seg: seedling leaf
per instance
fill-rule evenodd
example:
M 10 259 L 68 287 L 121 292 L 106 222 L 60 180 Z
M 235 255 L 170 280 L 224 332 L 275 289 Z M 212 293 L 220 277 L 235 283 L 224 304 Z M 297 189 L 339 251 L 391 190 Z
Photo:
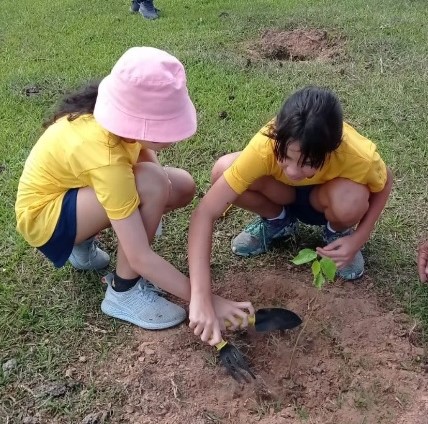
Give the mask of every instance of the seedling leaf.
M 312 261 L 317 258 L 317 254 L 314 250 L 306 248 L 301 250 L 295 258 L 293 258 L 291 262 L 296 265 L 299 265 L 307 263 Z
M 319 272 L 314 278 L 314 284 L 316 288 L 321 289 L 326 281 L 326 280 L 322 272 Z
M 320 263 L 320 267 L 321 269 L 323 274 L 328 281 L 332 282 L 334 281 L 337 269 L 335 262 L 332 259 L 328 258 L 321 258 Z
M 314 278 L 318 277 L 317 276 L 321 271 L 321 266 L 319 261 L 318 260 L 314 260 L 311 267 Z

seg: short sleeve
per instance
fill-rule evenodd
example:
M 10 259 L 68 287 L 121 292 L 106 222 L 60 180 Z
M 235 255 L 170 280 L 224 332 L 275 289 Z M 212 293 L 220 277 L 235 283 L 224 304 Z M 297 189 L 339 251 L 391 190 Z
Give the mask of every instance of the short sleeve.
M 371 192 L 377 192 L 382 191 L 385 186 L 387 179 L 387 171 L 385 163 L 377 152 L 375 152 L 371 165 L 366 175 L 366 183 L 368 187 Z
M 269 167 L 270 169 L 269 159 L 263 150 L 267 143 L 267 139 L 265 136 L 263 141 L 259 139 L 260 133 L 254 137 L 228 169 L 223 174 L 226 181 L 235 193 L 240 195 L 248 189 L 254 181 L 266 175 L 269 175 Z
M 140 201 L 135 182 L 135 178 L 131 164 L 124 163 L 122 164 L 104 166 L 87 172 L 87 177 L 90 185 L 94 190 L 99 201 L 105 209 L 109 219 L 117 220 L 126 218 L 132 214 L 139 205 Z

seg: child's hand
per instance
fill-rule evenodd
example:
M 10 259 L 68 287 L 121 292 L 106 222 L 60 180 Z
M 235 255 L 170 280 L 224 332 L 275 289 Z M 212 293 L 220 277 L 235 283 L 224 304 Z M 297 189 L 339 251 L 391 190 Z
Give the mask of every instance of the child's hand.
M 419 277 L 421 281 L 422 282 L 426 282 L 428 278 L 428 241 L 426 241 L 420 245 L 418 251 L 418 267 Z
M 214 295 L 213 298 L 214 307 L 217 317 L 222 324 L 222 329 L 224 329 L 225 321 L 228 321 L 232 324 L 227 328 L 233 330 L 239 328 L 244 328 L 248 326 L 248 315 L 254 315 L 255 313 L 254 307 L 252 306 L 251 302 L 238 302 L 232 301 L 216 295 Z M 244 311 L 247 309 L 248 313 Z
M 329 258 L 333 260 L 336 264 L 336 266 L 340 269 L 350 263 L 361 248 L 362 244 L 357 241 L 355 237 L 356 232 L 351 235 L 343 237 L 336 240 L 322 248 L 319 247 L 315 249 L 320 256 Z
M 222 340 L 221 332 L 222 328 L 224 331 L 224 322 L 222 327 L 216 315 L 210 296 L 207 301 L 206 297 L 192 295 L 189 307 L 189 326 L 193 331 L 195 335 L 200 337 L 203 342 L 208 342 L 212 347 Z

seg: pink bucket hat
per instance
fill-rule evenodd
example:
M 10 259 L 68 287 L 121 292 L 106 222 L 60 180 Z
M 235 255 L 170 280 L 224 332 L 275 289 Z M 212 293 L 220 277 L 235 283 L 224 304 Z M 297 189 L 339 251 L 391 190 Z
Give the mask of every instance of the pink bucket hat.
M 189 96 L 186 84 L 186 77 L 184 68 L 178 59 L 164 51 L 149 47 L 133 47 L 125 52 L 114 66 L 110 74 L 101 81 L 93 114 L 97 122 L 105 129 L 118 136 L 132 139 L 163 143 L 178 142 L 190 137 L 196 132 L 197 124 L 195 108 Z

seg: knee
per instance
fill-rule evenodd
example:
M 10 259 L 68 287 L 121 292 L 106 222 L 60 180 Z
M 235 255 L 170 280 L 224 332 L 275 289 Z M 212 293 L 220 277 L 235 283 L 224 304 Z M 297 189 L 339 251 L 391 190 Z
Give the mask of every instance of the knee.
M 370 192 L 367 186 L 345 179 L 339 178 L 327 183 L 330 185 L 327 196 L 329 205 L 328 208 L 337 221 L 341 222 L 350 226 L 358 223 L 368 210 Z
M 221 175 L 223 175 L 224 171 L 229 168 L 239 154 L 239 152 L 235 153 L 233 153 L 225 155 L 219 158 L 215 163 L 212 169 L 211 174 L 211 182 L 212 184 L 219 179 Z
M 180 193 L 180 204 L 177 206 L 182 207 L 188 205 L 194 197 L 196 192 L 196 186 L 195 182 L 192 177 L 188 172 L 184 170 L 180 170 L 180 189 L 179 187 Z
M 165 171 L 161 166 L 150 162 L 141 162 L 134 166 L 134 174 L 138 193 L 140 198 L 141 204 L 143 204 L 148 201 L 154 202 L 153 201 L 166 204 L 168 200 L 170 191 L 170 186 L 171 184 Z

